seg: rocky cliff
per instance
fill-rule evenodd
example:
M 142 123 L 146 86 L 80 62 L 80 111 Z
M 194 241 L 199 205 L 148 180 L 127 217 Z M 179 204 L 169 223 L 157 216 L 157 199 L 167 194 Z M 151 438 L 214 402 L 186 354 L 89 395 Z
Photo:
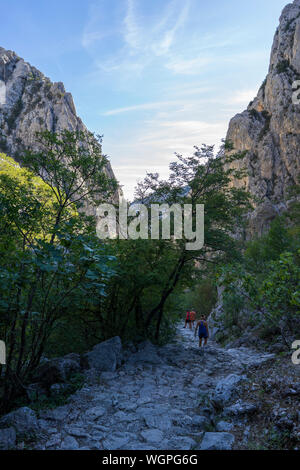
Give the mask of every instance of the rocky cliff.
M 24 146 L 30 146 L 33 150 L 37 150 L 35 142 L 35 132 L 45 129 L 57 132 L 63 129 L 74 131 L 88 131 L 77 114 L 71 93 L 66 92 L 62 82 L 53 83 L 38 70 L 22 59 L 14 52 L 0 48 L 0 151 L 4 152 L 19 161 L 23 161 L 21 156 Z M 111 165 L 107 164 L 106 170 L 109 177 L 114 177 Z
M 293 84 L 300 79 L 300 0 L 295 0 L 292 4 L 288 4 L 284 9 L 280 18 L 280 23 L 274 37 L 268 74 L 257 95 L 244 112 L 235 116 L 230 122 L 227 136 L 227 140 L 231 141 L 235 152 L 247 150 L 247 154 L 243 161 L 235 162 L 235 167 L 245 167 L 248 175 L 241 181 L 234 181 L 235 186 L 245 186 L 258 200 L 255 204 L 255 210 L 250 216 L 250 220 L 248 236 L 256 233 L 260 235 L 267 229 L 271 220 L 289 206 L 291 199 L 289 194 L 290 188 L 296 184 L 299 177 L 300 155 L 300 104 L 293 103 Z

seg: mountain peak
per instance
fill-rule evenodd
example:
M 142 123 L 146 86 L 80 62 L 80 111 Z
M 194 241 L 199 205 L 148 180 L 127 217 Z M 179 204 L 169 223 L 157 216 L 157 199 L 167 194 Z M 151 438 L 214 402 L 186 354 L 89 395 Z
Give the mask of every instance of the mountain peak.
M 268 75 L 259 90 L 257 95 L 245 111 L 237 115 L 230 121 L 227 138 L 233 144 L 234 152 L 247 150 L 247 154 L 244 160 L 234 164 L 238 168 L 246 167 L 248 175 L 242 180 L 233 182 L 237 186 L 245 186 L 258 200 L 255 210 L 250 217 L 250 236 L 256 233 L 260 235 L 268 228 L 273 218 L 288 208 L 290 203 L 289 196 L 289 189 L 296 184 L 299 176 L 300 152 L 300 104 L 293 104 L 293 97 L 295 82 L 300 79 L 300 0 L 296 0 L 293 4 L 286 5 L 281 15 L 279 26 L 275 34 L 272 48 Z

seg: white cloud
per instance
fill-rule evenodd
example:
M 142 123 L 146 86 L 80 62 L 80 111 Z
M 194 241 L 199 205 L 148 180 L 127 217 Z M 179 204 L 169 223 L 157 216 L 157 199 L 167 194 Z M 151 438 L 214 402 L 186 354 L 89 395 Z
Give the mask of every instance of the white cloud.
M 205 67 L 213 62 L 213 57 L 198 57 L 191 59 L 187 60 L 183 58 L 177 57 L 165 64 L 166 68 L 177 74 L 198 75 L 203 69 Z
M 124 38 L 129 47 L 135 49 L 139 49 L 141 44 L 141 36 L 142 32 L 136 21 L 135 4 L 134 0 L 127 0 L 127 13 L 124 19 Z
M 86 24 L 82 35 L 81 42 L 82 46 L 94 57 L 96 67 L 103 72 L 108 73 L 113 73 L 118 70 L 130 75 L 139 74 L 156 59 L 160 57 L 168 57 L 171 50 L 175 46 L 178 32 L 183 29 L 188 18 L 191 0 L 185 0 L 183 7 L 180 0 L 172 0 L 167 2 L 156 17 L 143 17 L 139 12 L 139 3 L 134 0 L 126 0 L 126 11 L 121 18 L 118 25 L 111 26 L 114 30 L 107 28 L 107 24 L 112 24 L 105 16 L 105 10 L 97 3 L 92 5 L 89 18 Z M 102 49 L 104 53 L 100 55 L 99 51 L 95 46 L 102 40 L 112 35 L 119 36 L 119 42 L 116 50 L 112 52 L 109 46 L 106 51 Z
M 230 99 L 231 103 L 238 104 L 248 104 L 251 100 L 255 99 L 254 98 L 257 94 L 257 90 L 255 89 L 247 89 L 249 90 L 244 90 L 236 91 L 232 96 Z
M 166 101 L 147 103 L 125 107 L 118 108 L 107 111 L 102 114 L 108 116 L 112 115 L 115 115 L 127 112 L 136 111 L 140 111 L 149 110 L 166 107 L 174 106 L 182 104 L 184 104 L 184 101 L 174 100 L 176 101 Z
M 82 37 L 82 46 L 85 48 L 87 48 L 95 42 L 97 41 L 103 37 L 103 33 L 102 33 L 98 31 L 84 31 Z
M 122 155 L 122 160 L 127 163 L 121 164 L 121 160 L 113 165 L 116 176 L 124 187 L 123 189 L 126 197 L 132 198 L 137 181 L 144 178 L 147 171 L 154 172 L 159 172 L 162 177 L 167 177 L 169 173 L 169 163 L 175 159 L 174 153 L 178 152 L 186 155 L 191 154 L 194 150 L 193 146 L 203 144 L 201 143 L 220 145 L 222 139 L 226 134 L 228 124 L 227 120 L 212 123 L 201 120 L 170 120 L 158 119 L 156 114 L 152 120 L 145 122 L 141 125 L 141 128 L 121 142 L 108 142 L 104 139 L 104 151 L 114 156 L 114 160 L 117 155 Z
M 138 143 L 142 148 L 149 144 L 153 148 L 164 150 L 173 151 L 171 152 L 182 151 L 187 152 L 194 147 L 192 145 L 199 145 L 203 143 L 214 144 L 220 143 L 226 132 L 227 125 L 227 121 L 214 123 L 197 120 L 185 120 L 181 121 L 164 121 L 156 122 L 154 121 L 148 132 L 138 138 Z
M 149 25 L 145 19 L 138 18 L 137 9 L 137 5 L 134 0 L 127 0 L 127 12 L 124 21 L 124 37 L 125 43 L 129 46 L 131 55 L 138 53 L 138 52 L 160 56 L 167 54 L 173 44 L 177 31 L 184 26 L 188 16 L 190 5 L 190 0 L 186 1 L 183 8 L 178 0 L 173 0 L 167 4 L 158 21 L 152 21 Z
M 200 95 L 194 100 L 194 95 L 185 97 L 179 100 L 151 103 L 129 107 L 133 112 L 138 107 L 145 109 L 152 109 L 153 112 L 150 119 L 140 121 L 138 127 L 128 135 L 124 136 L 120 142 L 104 140 L 104 151 L 112 155 L 115 162 L 113 166 L 117 176 L 123 186 L 125 196 L 132 199 L 137 180 L 144 178 L 146 171 L 159 172 L 163 177 L 167 177 L 169 172 L 168 167 L 170 162 L 175 159 L 174 153 L 178 152 L 188 156 L 194 150 L 193 146 L 202 144 L 215 145 L 216 151 L 227 132 L 229 119 L 236 113 L 242 111 L 257 91 L 253 89 L 241 89 L 234 92 L 229 91 L 220 95 L 204 97 Z M 195 86 L 201 93 L 207 89 Z M 189 87 L 183 88 L 183 93 L 189 91 Z M 119 112 L 125 112 L 127 108 L 121 108 Z M 176 95 L 176 87 L 171 91 Z M 173 105 L 180 104 L 176 109 Z

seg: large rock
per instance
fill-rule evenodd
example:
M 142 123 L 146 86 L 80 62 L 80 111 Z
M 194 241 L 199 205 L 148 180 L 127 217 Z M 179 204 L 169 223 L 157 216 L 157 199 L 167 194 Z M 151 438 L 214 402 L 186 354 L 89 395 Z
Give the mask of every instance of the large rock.
M 75 450 L 79 449 L 79 446 L 77 441 L 74 437 L 70 436 L 66 436 L 63 441 L 61 445 L 61 450 Z
M 224 408 L 223 413 L 224 416 L 241 418 L 242 417 L 246 417 L 252 415 L 257 412 L 259 408 L 258 404 L 254 403 L 251 403 L 240 400 L 238 400 L 238 402 L 228 407 Z
M 80 372 L 80 362 L 79 355 L 73 355 L 70 357 L 69 355 L 62 358 L 55 358 L 44 362 L 39 366 L 35 372 L 34 379 L 43 385 L 48 388 L 53 384 L 61 382 L 66 382 L 69 377 L 74 373 Z
M 16 443 L 16 433 L 15 428 L 12 427 L 4 429 L 0 429 L 0 449 L 3 450 L 7 450 L 12 449 L 15 447 Z
M 176 436 L 178 437 L 174 437 L 165 443 L 162 448 L 165 450 L 165 449 L 170 450 L 180 450 L 178 451 L 185 450 L 190 450 L 195 448 L 197 444 L 195 440 L 190 437 L 186 436 Z
M 13 427 L 17 433 L 21 435 L 29 433 L 34 433 L 38 431 L 39 427 L 37 418 L 35 412 L 31 409 L 27 407 L 22 407 L 15 411 L 13 411 L 8 414 L 4 416 L 0 419 L 0 427 Z
M 119 337 L 114 337 L 110 339 L 94 346 L 93 350 L 89 352 L 84 355 L 84 364 L 89 367 L 93 368 L 99 371 L 107 371 L 112 372 L 116 370 L 116 368 L 120 366 L 122 361 L 122 345 L 121 341 Z
M 107 436 L 103 442 L 103 448 L 106 450 L 113 450 L 126 449 L 129 443 L 132 441 L 133 435 L 129 433 L 123 432 L 117 432 L 119 433 L 110 434 Z
M 89 408 L 86 413 L 86 417 L 90 420 L 96 420 L 101 417 L 106 413 L 106 409 L 104 407 L 100 406 L 96 406 L 96 407 Z
M 162 407 L 161 410 L 155 409 L 152 407 L 141 408 L 136 410 L 136 416 L 143 418 L 146 424 L 150 428 L 154 428 L 158 429 L 162 431 L 166 431 L 171 429 L 173 424 L 171 419 L 166 409 Z
M 256 96 L 245 111 L 235 116 L 230 122 L 227 137 L 232 143 L 234 148 L 233 152 L 242 151 L 248 151 L 245 158 L 231 165 L 236 168 L 246 168 L 248 174 L 241 180 L 234 180 L 232 184 L 236 187 L 244 187 L 257 197 L 260 202 L 256 203 L 256 208 L 250 216 L 249 237 L 256 233 L 260 235 L 267 230 L 273 218 L 288 208 L 290 204 L 289 188 L 296 184 L 300 165 L 299 151 L 300 143 L 300 104 L 293 104 L 293 83 L 300 78 L 300 0 L 296 0 L 285 7 L 280 18 L 280 23 L 274 38 L 268 74 Z
M 216 426 L 216 430 L 219 432 L 227 432 L 232 430 L 233 426 L 233 424 L 225 421 L 219 421 Z
M 66 405 L 51 409 L 49 409 L 41 410 L 39 414 L 40 418 L 42 418 L 46 420 L 64 422 L 67 418 L 69 414 L 69 407 Z
M 212 397 L 212 402 L 216 408 L 223 408 L 226 403 L 230 402 L 238 393 L 238 387 L 242 382 L 246 380 L 246 376 L 242 375 L 230 374 L 226 378 L 222 379 L 217 383 L 215 391 Z
M 206 432 L 201 443 L 199 450 L 231 450 L 233 446 L 235 438 L 232 434 L 225 432 Z
M 211 425 L 211 421 L 207 418 L 208 417 L 195 415 L 192 419 L 192 425 L 199 431 L 204 431 L 208 430 Z
M 32 402 L 42 399 L 42 397 L 43 397 L 47 395 L 47 391 L 43 383 L 36 382 L 38 383 L 29 384 L 26 388 L 26 392 L 28 399 Z
M 154 444 L 158 443 L 159 444 L 163 439 L 163 433 L 158 429 L 150 429 L 143 431 L 141 434 L 143 438 L 144 438 L 146 442 L 154 443 Z

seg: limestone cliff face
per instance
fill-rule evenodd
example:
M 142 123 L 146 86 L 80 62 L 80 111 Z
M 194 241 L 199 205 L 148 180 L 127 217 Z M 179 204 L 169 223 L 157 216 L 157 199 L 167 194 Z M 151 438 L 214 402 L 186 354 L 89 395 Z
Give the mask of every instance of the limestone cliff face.
M 62 82 L 53 83 L 39 71 L 21 58 L 17 56 L 15 52 L 0 48 L 0 78 L 1 82 L 0 97 L 0 151 L 4 152 L 19 161 L 23 160 L 21 156 L 24 146 L 30 146 L 33 150 L 37 150 L 35 142 L 35 132 L 46 129 L 56 132 L 63 129 L 74 131 L 88 131 L 77 115 L 71 93 L 66 92 Z M 115 177 L 109 163 L 106 168 L 108 176 Z
M 268 74 L 255 99 L 249 105 L 246 111 L 237 115 L 230 121 L 227 139 L 233 143 L 234 151 L 249 151 L 243 161 L 235 164 L 236 167 L 246 167 L 248 175 L 243 180 L 233 182 L 237 186 L 243 185 L 254 195 L 260 199 L 254 211 L 250 216 L 249 232 L 250 236 L 255 233 L 262 234 L 268 227 L 271 220 L 279 213 L 285 210 L 289 204 L 289 188 L 297 182 L 299 173 L 300 161 L 300 104 L 293 104 L 293 83 L 300 79 L 300 0 L 296 0 L 291 4 L 287 5 L 284 9 L 280 18 L 280 23 L 274 37 Z

